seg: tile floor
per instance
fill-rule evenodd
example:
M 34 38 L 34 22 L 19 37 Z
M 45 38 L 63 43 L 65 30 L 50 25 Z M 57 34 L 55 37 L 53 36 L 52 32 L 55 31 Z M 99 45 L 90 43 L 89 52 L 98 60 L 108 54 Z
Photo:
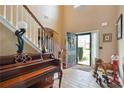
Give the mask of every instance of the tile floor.
M 91 72 L 86 72 L 81 70 L 70 68 L 68 69 L 66 69 L 63 71 L 64 75 L 63 73 L 63 78 L 61 88 L 100 88 L 98 84 L 96 83 L 94 78 L 93 77 Z M 58 84 L 59 80 L 55 80 L 54 85 L 53 87 L 56 88 L 58 88 Z

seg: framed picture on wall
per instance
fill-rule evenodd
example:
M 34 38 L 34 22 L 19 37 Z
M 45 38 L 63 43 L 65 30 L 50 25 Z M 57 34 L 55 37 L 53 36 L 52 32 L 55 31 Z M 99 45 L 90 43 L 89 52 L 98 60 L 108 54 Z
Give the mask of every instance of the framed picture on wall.
M 122 37 L 123 25 L 123 15 L 121 14 L 118 19 L 116 23 L 117 36 L 117 40 L 120 40 Z
M 103 42 L 112 42 L 112 33 L 105 33 L 107 34 L 103 34 Z

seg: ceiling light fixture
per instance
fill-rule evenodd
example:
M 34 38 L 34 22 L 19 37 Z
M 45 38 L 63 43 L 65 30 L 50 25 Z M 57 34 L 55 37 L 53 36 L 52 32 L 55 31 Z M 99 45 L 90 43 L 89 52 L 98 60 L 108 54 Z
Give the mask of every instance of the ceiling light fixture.
M 72 7 L 77 8 L 81 6 L 82 5 L 75 5 Z

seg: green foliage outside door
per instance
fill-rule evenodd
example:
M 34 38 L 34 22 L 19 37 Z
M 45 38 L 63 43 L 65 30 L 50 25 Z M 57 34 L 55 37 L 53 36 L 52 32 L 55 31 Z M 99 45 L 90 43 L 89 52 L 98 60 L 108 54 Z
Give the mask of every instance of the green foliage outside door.
M 78 55 L 79 61 L 81 61 L 83 57 L 83 47 L 78 47 Z

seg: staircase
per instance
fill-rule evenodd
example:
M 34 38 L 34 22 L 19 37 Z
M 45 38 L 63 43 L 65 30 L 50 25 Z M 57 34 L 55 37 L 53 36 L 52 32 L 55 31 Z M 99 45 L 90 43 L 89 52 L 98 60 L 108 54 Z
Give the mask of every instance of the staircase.
M 27 44 L 28 44 L 38 52 L 41 53 L 42 50 L 44 46 L 45 47 L 48 53 L 53 53 L 57 59 L 58 57 L 58 53 L 60 50 L 60 48 L 53 37 L 53 31 L 49 31 L 49 30 L 43 27 L 43 26 L 38 20 L 35 16 L 26 5 L 1 5 L 0 8 L 0 23 L 1 23 L 9 29 L 10 31 L 15 32 L 18 28 L 17 23 L 18 25 L 18 22 L 22 21 L 26 22 L 28 26 L 25 34 L 23 37 L 23 38 Z

